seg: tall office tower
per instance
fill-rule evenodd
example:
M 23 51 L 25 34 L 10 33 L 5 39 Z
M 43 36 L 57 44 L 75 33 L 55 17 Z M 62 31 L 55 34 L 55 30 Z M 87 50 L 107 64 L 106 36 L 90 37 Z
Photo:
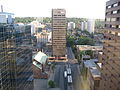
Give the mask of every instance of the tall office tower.
M 105 30 L 104 35 L 105 39 L 103 45 L 103 55 L 102 53 L 99 61 L 100 62 L 102 63 L 102 67 L 100 68 L 101 72 L 101 74 L 100 89 L 98 90 L 120 90 L 120 0 L 109 0 L 106 4 L 106 9 Z
M 52 33 L 52 49 L 53 51 L 52 50 L 53 54 L 52 55 L 56 57 L 65 57 L 66 53 L 66 11 L 63 9 L 53 9 L 52 12 L 52 30 L 53 28 Z
M 31 28 L 30 26 L 26 26 L 18 27 L 20 26 L 14 27 L 13 25 L 9 25 L 5 24 L 7 25 L 0 25 L 0 90 L 33 90 L 33 85 L 32 74 L 33 76 L 32 69 L 32 50 L 30 49 L 31 47 Z

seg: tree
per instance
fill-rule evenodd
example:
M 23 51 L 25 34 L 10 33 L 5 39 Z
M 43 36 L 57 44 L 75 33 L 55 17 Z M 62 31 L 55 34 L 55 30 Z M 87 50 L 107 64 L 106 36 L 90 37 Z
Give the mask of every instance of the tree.
M 15 23 L 26 23 L 24 24 L 29 23 L 35 20 L 34 17 L 15 17 Z
M 80 45 L 94 45 L 94 43 L 95 43 L 93 39 L 89 38 L 90 37 L 81 36 L 79 39 L 77 44 Z
M 73 47 L 73 46 L 75 42 L 75 38 L 72 36 L 67 36 L 67 44 L 72 47 Z
M 55 82 L 51 80 L 48 82 L 49 87 L 51 88 L 55 88 Z
M 93 55 L 93 51 L 89 50 L 85 51 L 85 54 L 91 56 L 92 57 Z

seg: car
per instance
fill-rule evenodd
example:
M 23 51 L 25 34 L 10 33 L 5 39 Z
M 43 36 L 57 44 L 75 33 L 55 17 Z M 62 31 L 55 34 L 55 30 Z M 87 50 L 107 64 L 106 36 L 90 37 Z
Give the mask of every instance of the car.
M 71 75 L 71 68 L 67 68 L 67 74 L 70 75 Z
M 68 83 L 68 84 L 72 84 L 72 76 L 70 74 L 68 77 L 67 75 Z
M 64 78 L 68 77 L 67 76 L 67 71 L 64 71 Z

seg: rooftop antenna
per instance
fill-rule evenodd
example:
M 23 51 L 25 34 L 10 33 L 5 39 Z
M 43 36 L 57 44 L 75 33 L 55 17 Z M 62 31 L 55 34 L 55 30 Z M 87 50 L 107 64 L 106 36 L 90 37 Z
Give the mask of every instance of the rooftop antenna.
M 1 12 L 3 12 L 3 5 L 1 5 Z

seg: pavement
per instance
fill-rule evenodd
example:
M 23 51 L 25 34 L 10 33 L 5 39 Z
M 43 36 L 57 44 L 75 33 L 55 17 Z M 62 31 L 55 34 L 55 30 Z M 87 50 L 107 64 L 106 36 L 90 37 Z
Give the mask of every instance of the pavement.
M 47 79 L 34 79 L 34 90 L 47 90 L 47 81 L 48 83 Z

